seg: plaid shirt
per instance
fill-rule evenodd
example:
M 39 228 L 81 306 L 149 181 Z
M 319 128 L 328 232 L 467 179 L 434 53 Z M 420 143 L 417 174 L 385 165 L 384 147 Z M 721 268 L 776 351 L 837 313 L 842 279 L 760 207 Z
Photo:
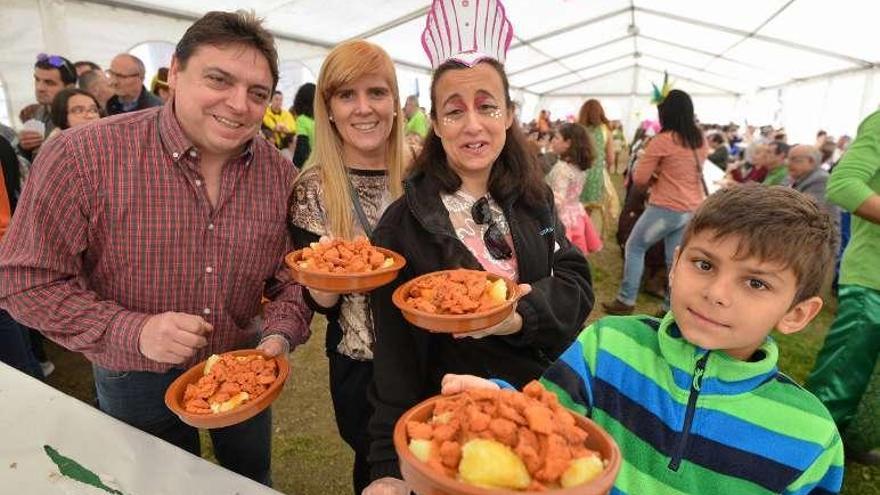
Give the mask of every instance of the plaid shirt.
M 94 124 L 67 131 L 45 144 L 33 169 L 10 228 L 0 247 L 0 305 L 22 323 L 35 328 L 69 349 L 83 353 L 93 362 L 108 369 L 162 372 L 176 366 L 189 367 L 210 354 L 255 346 L 262 334 L 253 322 L 259 311 L 262 293 L 273 300 L 265 306 L 262 336 L 281 334 L 294 346 L 308 339 L 311 313 L 302 300 L 301 287 L 290 281 L 282 257 L 293 246 L 286 229 L 286 203 L 296 170 L 264 139 L 253 139 L 246 151 L 223 166 L 219 199 L 215 208 L 209 201 L 199 169 L 199 153 L 183 133 L 170 105 L 108 118 Z M 160 364 L 141 355 L 138 345 L 141 328 L 151 315 L 168 311 L 200 315 L 214 326 L 207 345 L 182 365 Z

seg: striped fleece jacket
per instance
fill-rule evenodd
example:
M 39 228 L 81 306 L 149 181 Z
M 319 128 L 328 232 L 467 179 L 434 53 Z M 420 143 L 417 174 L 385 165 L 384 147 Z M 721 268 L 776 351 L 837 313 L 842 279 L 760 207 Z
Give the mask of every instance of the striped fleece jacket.
M 749 362 L 736 360 L 721 352 L 698 348 L 684 340 L 670 312 L 662 321 L 648 317 L 606 317 L 589 326 L 541 378 L 546 387 L 557 394 L 566 407 L 591 417 L 615 438 L 623 454 L 623 463 L 612 494 L 838 494 L 843 478 L 843 446 L 834 422 L 821 402 L 777 369 L 778 347 L 769 337 Z

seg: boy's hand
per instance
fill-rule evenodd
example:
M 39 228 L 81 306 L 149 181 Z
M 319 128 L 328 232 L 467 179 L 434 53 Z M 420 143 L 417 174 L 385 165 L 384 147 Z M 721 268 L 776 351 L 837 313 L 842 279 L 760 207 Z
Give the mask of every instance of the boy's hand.
M 468 390 L 478 389 L 499 390 L 500 386 L 492 381 L 471 375 L 445 374 L 441 382 L 441 395 L 453 395 Z
M 384 477 L 374 481 L 363 490 L 362 495 L 409 495 L 409 490 L 404 481 L 396 478 L 388 477 Z

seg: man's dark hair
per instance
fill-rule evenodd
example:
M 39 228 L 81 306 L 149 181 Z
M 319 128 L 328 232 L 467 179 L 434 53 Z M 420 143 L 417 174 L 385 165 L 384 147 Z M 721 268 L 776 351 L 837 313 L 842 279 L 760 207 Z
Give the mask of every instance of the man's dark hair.
M 61 81 L 65 85 L 75 84 L 77 81 L 77 77 L 75 67 L 69 60 L 64 57 L 58 56 L 49 56 L 44 59 L 38 59 L 34 66 L 36 68 L 44 70 L 56 70 L 59 72 Z M 46 55 L 40 55 L 40 57 L 44 57 Z
M 271 33 L 262 26 L 262 21 L 252 12 L 240 10 L 235 12 L 226 12 L 212 11 L 207 13 L 188 28 L 176 46 L 175 55 L 181 67 L 185 68 L 190 58 L 200 46 L 206 45 L 215 46 L 222 46 L 240 44 L 253 47 L 264 55 L 269 66 L 272 77 L 272 91 L 276 88 L 279 78 L 278 57 L 274 39 Z
M 769 145 L 774 155 L 782 155 L 783 157 L 787 157 L 789 151 L 791 146 L 783 141 L 775 140 L 771 142 L 770 141 Z
M 73 63 L 76 70 L 83 66 L 87 66 L 89 69 L 89 71 L 95 70 L 100 71 L 101 67 L 95 63 L 91 61 L 81 60 Z
M 80 75 L 78 81 L 78 88 L 88 91 L 90 86 L 98 79 L 106 77 L 102 71 L 96 70 L 90 70 Z

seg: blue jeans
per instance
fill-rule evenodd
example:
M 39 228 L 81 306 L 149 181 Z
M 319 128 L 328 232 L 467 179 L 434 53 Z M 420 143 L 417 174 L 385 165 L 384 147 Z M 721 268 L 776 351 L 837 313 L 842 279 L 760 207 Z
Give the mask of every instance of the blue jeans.
M 175 369 L 162 373 L 131 371 L 113 371 L 94 365 L 93 369 L 99 407 L 106 414 L 179 447 L 197 456 L 201 455 L 198 430 L 183 423 L 164 403 L 164 394 L 168 386 L 184 371 Z M 222 466 L 265 485 L 271 486 L 271 413 L 269 408 L 256 416 L 242 423 L 224 428 L 209 430 L 216 457 Z
M 686 226 L 692 216 L 693 212 L 680 212 L 653 205 L 649 205 L 637 221 L 632 230 L 625 247 L 625 261 L 623 278 L 618 296 L 618 300 L 628 305 L 634 305 L 638 294 L 644 269 L 645 254 L 649 248 L 661 240 L 664 241 L 666 265 L 668 271 L 672 265 L 675 248 L 679 245 Z M 669 292 L 667 289 L 664 304 L 665 309 L 669 309 Z
M 32 350 L 28 330 L 13 319 L 9 313 L 4 310 L 0 310 L 0 361 L 38 379 L 43 380 L 44 376 L 41 368 Z

